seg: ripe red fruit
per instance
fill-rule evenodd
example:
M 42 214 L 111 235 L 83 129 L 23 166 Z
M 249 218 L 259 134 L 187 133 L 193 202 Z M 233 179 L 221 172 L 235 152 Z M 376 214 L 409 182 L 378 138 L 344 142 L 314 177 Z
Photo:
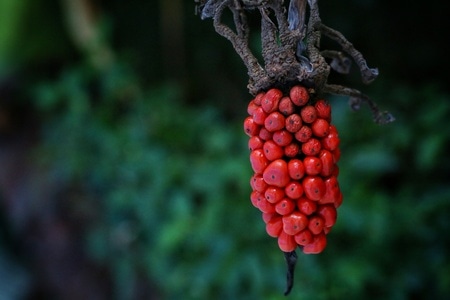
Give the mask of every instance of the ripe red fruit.
M 264 180 L 261 174 L 254 174 L 251 179 L 250 184 L 253 190 L 256 191 L 263 193 L 265 192 L 268 186 L 266 182 Z
M 309 100 L 309 94 L 306 88 L 302 86 L 297 85 L 297 86 L 292 87 L 290 91 L 290 96 L 291 100 L 294 104 L 298 106 L 302 106 L 306 104 Z
M 287 131 L 294 133 L 298 131 L 302 126 L 302 119 L 300 115 L 296 114 L 290 114 L 285 120 L 285 126 Z
M 275 211 L 280 215 L 285 215 L 289 214 L 293 212 L 295 208 L 295 204 L 294 201 L 288 198 L 285 198 L 275 204 Z
M 300 159 L 290 159 L 288 163 L 288 172 L 290 177 L 295 180 L 299 180 L 299 179 L 303 178 L 303 177 L 305 173 L 305 169 L 303 163 Z
M 266 213 L 275 213 L 275 206 L 271 203 L 267 201 L 264 197 L 260 198 L 259 199 L 258 204 L 258 208 L 259 208 L 261 212 Z
M 318 215 L 319 215 L 323 218 L 325 223 L 324 224 L 325 227 L 331 227 L 335 224 L 337 217 L 337 213 L 336 208 L 332 205 L 321 205 L 318 210 Z
M 322 163 L 321 159 L 315 156 L 306 156 L 303 161 L 303 166 L 304 164 L 306 174 L 311 175 L 318 175 L 322 170 Z
M 295 133 L 295 137 L 299 142 L 304 143 L 308 141 L 311 137 L 312 135 L 312 131 L 310 127 L 305 125 L 304 125 Z
M 325 137 L 321 140 L 322 147 L 330 151 L 333 151 L 337 149 L 339 145 L 340 141 L 339 137 L 337 133 L 330 130 L 330 133 Z M 331 130 L 331 125 L 330 128 Z
M 265 96 L 262 98 L 261 102 L 261 106 L 266 113 L 270 113 L 278 109 L 278 105 L 283 95 L 281 91 L 275 88 L 273 88 L 266 92 Z
M 280 234 L 282 230 L 283 226 L 282 218 L 280 217 L 275 217 L 266 223 L 266 231 L 269 236 L 274 237 L 278 237 Z
M 260 107 L 258 104 L 256 104 L 254 100 L 253 100 L 249 102 L 247 109 L 247 113 L 251 116 L 252 116 L 255 110 Z
M 265 224 L 266 222 L 266 225 L 269 221 L 276 217 L 279 217 L 277 213 L 262 213 L 262 218 Z
M 322 169 L 320 173 L 321 176 L 326 177 L 331 176 L 335 166 L 335 164 L 333 155 L 330 151 L 323 149 L 319 152 L 319 157 L 322 163 Z
M 302 144 L 301 149 L 302 151 L 305 155 L 314 156 L 318 155 L 322 147 L 321 142 L 318 140 L 314 138 L 310 138 L 309 140 Z
M 308 217 L 302 213 L 294 211 L 290 214 L 282 217 L 283 225 L 283 231 L 289 235 L 294 235 L 298 233 L 307 227 L 309 222 Z
M 260 201 L 264 196 L 263 194 L 257 191 L 253 191 L 250 196 L 250 199 L 253 206 L 257 208 L 259 207 L 259 203 Z
M 244 121 L 244 130 L 247 135 L 250 136 L 250 137 L 258 134 L 260 127 L 259 125 L 255 123 L 252 117 L 247 117 Z
M 284 97 L 280 100 L 278 109 L 283 115 L 287 116 L 291 114 L 295 111 L 295 107 L 294 104 L 289 97 Z
M 317 205 L 315 201 L 310 200 L 306 197 L 304 196 L 297 200 L 297 206 L 300 212 L 304 213 L 306 215 L 310 215 L 316 211 L 317 209 Z
M 322 118 L 318 118 L 311 124 L 311 128 L 314 135 L 320 138 L 327 136 L 329 133 L 329 122 Z
M 293 236 L 287 234 L 283 231 L 281 231 L 279 236 L 278 237 L 278 244 L 280 249 L 284 252 L 291 252 L 295 250 L 297 246 L 297 245 Z
M 259 136 L 261 140 L 265 141 L 273 139 L 272 138 L 273 134 L 267 130 L 267 129 L 263 127 L 263 128 L 260 129 L 259 133 L 258 137 Z
M 273 112 L 269 114 L 265 120 L 264 125 L 267 130 L 271 132 L 274 132 L 283 129 L 285 126 L 285 118 L 281 113 L 277 112 Z
M 338 199 L 340 194 L 340 190 L 338 182 L 336 177 L 335 176 L 331 176 L 324 181 L 325 188 L 325 192 L 323 196 L 319 201 L 320 204 L 333 203 L 335 203 Z
M 334 204 L 335 207 L 337 208 L 342 204 L 343 200 L 343 196 L 342 192 L 340 192 L 337 199 Z
M 310 217 L 309 221 L 308 228 L 314 235 L 321 233 L 324 227 L 325 223 L 323 218 L 315 215 L 315 216 Z
M 300 114 L 303 121 L 304 122 L 309 124 L 314 122 L 315 121 L 317 117 L 317 112 L 313 105 L 309 105 L 302 108 Z
M 285 187 L 290 180 L 287 164 L 284 160 L 280 159 L 277 159 L 269 164 L 265 169 L 263 172 L 263 177 L 267 184 L 272 185 L 279 187 Z
M 308 199 L 317 201 L 321 199 L 325 193 L 326 187 L 325 189 L 325 184 L 322 178 L 318 176 L 308 176 L 303 179 L 302 185 L 303 184 L 304 193 Z
M 321 99 L 317 101 L 314 106 L 315 106 L 317 112 L 317 116 L 326 120 L 329 122 L 331 121 L 331 105 L 325 100 Z
M 287 185 L 285 189 L 285 194 L 291 199 L 296 199 L 300 198 L 303 194 L 303 189 L 302 184 L 298 181 L 293 181 L 288 184 Z
M 264 153 L 266 157 L 269 161 L 272 161 L 280 158 L 284 155 L 284 151 L 283 148 L 278 145 L 272 140 L 269 140 L 265 142 L 263 146 Z
M 338 164 L 337 166 L 335 163 L 334 168 L 331 175 L 337 177 L 338 177 L 339 173 L 339 169 Z
M 264 170 L 265 170 L 269 163 L 268 159 L 266 158 L 262 149 L 258 149 L 253 151 L 250 153 L 250 161 L 253 171 L 257 174 L 263 174 Z
M 317 254 L 321 252 L 325 249 L 327 242 L 326 237 L 324 233 L 320 233 L 322 234 L 316 235 L 314 236 L 313 241 L 312 243 L 308 244 L 303 247 L 303 252 L 306 254 Z
M 257 149 L 261 149 L 263 147 L 263 143 L 262 139 L 258 136 L 253 136 L 249 139 L 248 143 L 248 147 L 250 151 L 256 150 Z
M 294 239 L 297 244 L 301 246 L 304 246 L 313 242 L 313 234 L 307 229 L 305 229 L 301 231 L 294 236 Z
M 260 93 L 256 95 L 256 96 L 252 101 L 256 104 L 260 106 L 261 104 L 261 102 L 263 98 L 265 95 L 265 93 L 264 92 L 260 92 Z
M 341 153 L 340 148 L 336 148 L 332 153 L 333 155 L 333 159 L 334 163 L 337 163 L 339 160 L 341 156 Z
M 322 99 L 310 101 L 309 93 L 306 88 L 299 85 L 291 88 L 288 96 L 282 94 L 281 90 L 273 88 L 265 93 L 259 93 L 249 104 L 246 111 L 251 115 L 244 120 L 244 131 L 249 136 L 248 147 L 250 151 L 250 161 L 254 174 L 250 181 L 252 191 L 250 198 L 252 204 L 262 212 L 262 218 L 266 225 L 266 230 L 270 237 L 277 237 L 279 248 L 285 252 L 292 252 L 300 245 L 306 254 L 320 253 L 326 248 L 326 236 L 331 230 L 337 220 L 337 208 L 342 204 L 343 198 L 337 179 L 339 169 L 336 164 L 340 157 L 339 138 L 336 127 L 330 124 L 331 118 L 331 107 L 328 102 Z
M 252 115 L 254 122 L 259 125 L 264 125 L 264 122 L 266 118 L 268 115 L 267 113 L 263 111 L 262 107 L 258 107 L 254 109 Z
M 283 147 L 288 145 L 292 142 L 293 138 L 292 134 L 289 132 L 285 130 L 282 130 L 274 132 L 272 137 L 275 143 Z
M 300 146 L 296 143 L 291 143 L 284 148 L 284 152 L 286 156 L 291 158 L 296 157 L 300 150 Z
M 278 187 L 270 186 L 265 190 L 264 195 L 267 201 L 268 201 L 271 203 L 276 203 L 282 200 L 285 196 L 285 194 L 284 189 Z

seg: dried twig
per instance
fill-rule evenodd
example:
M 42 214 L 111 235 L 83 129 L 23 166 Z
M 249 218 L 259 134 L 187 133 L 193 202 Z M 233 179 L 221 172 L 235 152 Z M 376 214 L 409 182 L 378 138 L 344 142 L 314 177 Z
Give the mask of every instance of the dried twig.
M 337 85 L 332 85 L 327 82 L 331 69 L 342 74 L 349 74 L 351 63 L 351 57 L 359 69 L 364 83 L 371 83 L 378 75 L 378 70 L 374 68 L 369 68 L 362 54 L 338 31 L 323 24 L 319 16 L 318 0 L 290 0 L 287 12 L 282 0 L 197 0 L 197 9 L 202 19 L 213 18 L 215 30 L 230 41 L 247 68 L 249 77 L 248 87 L 251 94 L 255 95 L 259 92 L 273 87 L 288 88 L 294 84 L 300 83 L 311 88 L 315 94 L 329 93 L 350 96 L 353 104 L 367 103 L 374 114 L 374 121 L 380 124 L 388 123 L 394 120 L 391 114 L 380 111 L 374 102 L 357 90 Z M 247 21 L 247 14 L 248 10 L 258 10 L 261 16 L 261 36 L 263 64 L 259 62 L 249 47 L 249 27 Z M 320 41 L 323 35 L 337 42 L 349 57 L 339 51 L 321 49 Z M 232 12 L 235 31 L 221 21 L 223 13 L 227 8 Z M 309 19 L 305 18 L 307 7 L 309 7 Z

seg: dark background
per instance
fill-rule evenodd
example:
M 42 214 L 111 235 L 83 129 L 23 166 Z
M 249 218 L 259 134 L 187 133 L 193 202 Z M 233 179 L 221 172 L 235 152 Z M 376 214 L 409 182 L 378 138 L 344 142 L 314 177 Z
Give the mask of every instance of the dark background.
M 261 215 L 249 202 L 251 168 L 242 124 L 249 99 L 246 70 L 228 42 L 214 32 L 211 20 L 202 21 L 194 13 L 194 0 L 112 1 L 31 1 L 1 0 L 0 11 L 0 299 L 284 299 L 285 264 L 275 240 L 266 235 Z M 329 81 L 358 88 L 396 116 L 395 123 L 383 126 L 375 125 L 366 106 L 356 113 L 349 110 L 346 98 L 330 96 L 334 120 L 341 137 L 340 185 L 345 197 L 325 251 L 318 255 L 299 255 L 295 284 L 290 299 L 447 299 L 450 295 L 450 157 L 450 104 L 448 43 L 449 21 L 445 4 L 439 0 L 422 1 L 321 0 L 320 5 L 322 22 L 342 32 L 365 56 L 370 67 L 379 67 L 380 77 L 368 87 L 362 84 L 355 68 L 348 77 L 332 75 Z M 258 47 L 258 26 L 253 27 L 252 45 Z M 323 38 L 323 47 L 336 48 L 334 43 Z

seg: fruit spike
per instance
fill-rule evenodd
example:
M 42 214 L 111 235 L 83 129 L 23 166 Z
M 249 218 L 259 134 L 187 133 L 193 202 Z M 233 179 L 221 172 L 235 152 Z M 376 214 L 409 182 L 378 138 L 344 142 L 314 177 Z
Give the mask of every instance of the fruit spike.
M 289 88 L 289 93 L 285 96 L 279 89 L 273 88 L 258 94 L 248 105 L 249 116 L 244 120 L 244 131 L 249 137 L 250 161 L 254 174 L 250 183 L 253 191 L 251 199 L 253 204 L 265 214 L 270 213 L 271 217 L 265 216 L 269 234 L 278 238 L 278 245 L 283 252 L 291 252 L 300 246 L 305 253 L 319 253 L 324 250 L 326 243 L 326 235 L 335 223 L 337 214 L 336 209 L 342 202 L 342 196 L 337 179 L 337 162 L 339 158 L 339 139 L 336 127 L 331 124 L 331 106 L 323 98 L 313 102 L 307 89 L 299 84 Z M 286 103 L 293 104 L 292 108 L 286 109 Z M 283 221 L 283 227 L 279 226 L 281 216 Z M 278 224 L 275 231 L 272 224 Z M 294 138 L 298 135 L 302 138 Z M 294 238 L 300 233 L 300 237 Z
M 337 179 L 338 173 L 337 163 L 340 157 L 338 132 L 335 126 L 331 124 L 331 107 L 325 99 L 315 100 L 303 85 L 294 85 L 285 95 L 277 88 L 270 89 L 266 92 L 260 92 L 248 105 L 248 116 L 244 122 L 244 131 L 249 137 L 250 162 L 254 173 L 250 181 L 252 192 L 250 199 L 253 205 L 261 211 L 267 234 L 277 240 L 280 250 L 284 253 L 288 266 L 288 287 L 286 293 L 292 288 L 293 273 L 297 257 L 295 251 L 298 246 L 306 254 L 319 254 L 325 249 L 327 242 L 326 236 L 337 221 L 337 208 L 342 204 L 342 196 Z

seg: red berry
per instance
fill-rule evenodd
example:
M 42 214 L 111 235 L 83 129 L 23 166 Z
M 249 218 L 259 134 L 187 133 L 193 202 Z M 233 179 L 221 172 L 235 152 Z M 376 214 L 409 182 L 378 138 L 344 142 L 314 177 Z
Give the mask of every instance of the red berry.
M 265 192 L 268 186 L 266 182 L 264 180 L 261 174 L 254 174 L 251 179 L 250 184 L 253 190 L 256 191 L 263 193 Z
M 262 149 L 258 149 L 253 151 L 250 153 L 250 161 L 253 171 L 258 174 L 263 174 L 264 170 L 265 170 L 269 163 L 268 159 L 266 158 Z
M 324 225 L 326 227 L 331 227 L 335 224 L 337 217 L 337 213 L 336 208 L 332 205 L 321 205 L 318 210 L 318 214 L 323 218 L 325 222 Z
M 288 145 L 292 142 L 293 138 L 292 134 L 289 132 L 285 130 L 282 130 L 274 132 L 272 137 L 275 143 L 283 147 Z
M 275 213 L 275 207 L 272 203 L 268 202 L 265 198 L 260 198 L 258 204 L 258 208 L 259 208 L 261 212 L 266 213 Z
M 304 143 L 308 141 L 311 137 L 312 135 L 312 131 L 310 127 L 305 125 L 304 125 L 295 133 L 295 137 L 299 142 Z
M 303 121 L 304 122 L 309 124 L 314 122 L 315 121 L 317 117 L 317 112 L 313 105 L 309 105 L 302 108 L 300 114 Z
M 278 145 L 272 140 L 269 140 L 265 142 L 263 146 L 264 153 L 266 157 L 269 161 L 272 161 L 280 158 L 283 157 L 284 153 L 284 152 L 283 148 Z
M 305 169 L 303 163 L 300 159 L 290 159 L 288 163 L 288 171 L 289 175 L 292 179 L 297 180 L 301 179 L 304 175 L 305 173 Z
M 318 118 L 311 124 L 311 128 L 314 135 L 321 138 L 327 136 L 329 133 L 329 122 L 322 118 Z M 255 121 L 256 123 L 256 118 Z
M 321 233 L 324 227 L 325 223 L 323 218 L 319 216 L 312 216 L 309 220 L 308 229 L 315 235 Z
M 325 184 L 322 178 L 318 176 L 308 176 L 304 178 L 302 183 L 303 185 L 304 192 L 308 199 L 312 200 L 317 201 L 321 199 L 325 193 L 326 187 L 325 189 Z
M 303 162 L 305 169 L 306 174 L 311 175 L 318 175 L 322 170 L 322 164 L 323 166 L 321 159 L 315 156 L 306 156 L 303 161 Z
M 273 112 L 269 114 L 265 120 L 264 125 L 267 130 L 271 132 L 277 131 L 283 129 L 285 126 L 285 118 L 281 113 L 277 112 Z
M 264 125 L 265 120 L 268 115 L 267 113 L 263 111 L 262 107 L 258 107 L 254 109 L 252 114 L 254 122 L 259 125 Z
M 321 176 L 326 177 L 331 176 L 335 166 L 333 154 L 329 151 L 324 149 L 322 149 L 319 154 L 319 157 L 322 163 L 322 169 L 320 173 Z
M 333 159 L 334 163 L 337 163 L 339 160 L 341 156 L 341 153 L 340 148 L 336 148 L 332 153 L 333 155 Z
M 306 215 L 310 215 L 316 211 L 317 209 L 317 205 L 315 201 L 310 200 L 306 197 L 301 197 L 301 198 L 297 200 L 297 204 L 298 210 Z
M 260 126 L 255 123 L 252 117 L 247 117 L 244 121 L 244 130 L 247 135 L 251 137 L 257 135 L 260 129 Z
M 297 181 L 292 181 L 286 186 L 285 191 L 286 195 L 290 198 L 292 199 L 296 199 L 300 198 L 303 194 L 303 188 L 301 183 Z
M 264 195 L 267 201 L 268 201 L 271 203 L 276 203 L 282 200 L 285 196 L 285 194 L 284 189 L 278 187 L 270 186 L 265 190 Z
M 334 204 L 335 207 L 337 208 L 342 204 L 343 200 L 343 196 L 342 192 L 340 192 L 337 199 Z
M 293 133 L 297 132 L 302 126 L 302 119 L 300 115 L 296 114 L 291 114 L 286 118 L 285 123 L 286 130 Z
M 278 109 L 283 115 L 287 116 L 291 114 L 295 111 L 295 107 L 294 104 L 289 97 L 284 97 L 280 100 Z
M 290 96 L 291 100 L 294 104 L 298 106 L 302 106 L 306 104 L 309 100 L 309 94 L 306 88 L 302 86 L 295 86 L 291 88 L 290 92 Z
M 313 236 L 311 232 L 307 229 L 304 229 L 295 235 L 294 238 L 296 243 L 301 246 L 304 246 L 313 242 Z
M 280 249 L 284 252 L 291 252 L 295 250 L 297 246 L 293 236 L 287 234 L 283 231 L 281 231 L 278 237 L 278 244 Z
M 257 191 L 253 191 L 250 196 L 250 199 L 253 206 L 257 208 L 259 207 L 259 203 L 260 201 L 264 196 L 263 194 Z
M 247 107 L 247 113 L 251 116 L 252 116 L 255 110 L 260 107 L 260 106 L 256 104 L 254 100 L 253 100 L 251 101 L 250 101 Z
M 269 221 L 276 217 L 278 217 L 280 216 L 276 213 L 262 213 L 262 218 L 265 224 L 266 222 L 266 225 Z
M 307 216 L 299 212 L 294 211 L 290 214 L 282 217 L 283 225 L 283 231 L 285 232 L 289 235 L 294 235 L 298 233 L 307 227 L 309 222 Z
M 249 139 L 248 143 L 248 147 L 250 151 L 256 150 L 257 149 L 261 149 L 263 147 L 263 143 L 262 139 L 258 136 L 253 136 Z
M 261 105 L 261 102 L 263 98 L 265 95 L 265 93 L 264 92 L 260 92 L 260 93 L 256 95 L 256 96 L 253 100 L 255 104 L 260 105 Z
M 303 247 L 303 252 L 306 254 L 317 254 L 321 252 L 325 249 L 327 242 L 326 237 L 324 233 L 320 233 L 322 234 L 316 235 L 314 236 L 313 241 L 312 243 L 308 244 Z
M 280 217 L 275 217 L 266 223 L 266 231 L 269 236 L 274 237 L 278 237 L 282 231 L 283 225 L 282 218 Z
M 260 129 L 259 133 L 259 137 L 263 140 L 265 141 L 273 139 L 272 138 L 273 134 L 267 130 L 267 129 L 263 127 L 263 128 Z
M 279 187 L 283 187 L 283 188 L 289 183 L 290 179 L 288 172 L 287 164 L 284 160 L 280 159 L 277 159 L 269 164 L 265 169 L 263 173 L 263 177 L 267 184 L 272 185 Z
M 305 155 L 314 156 L 318 155 L 320 152 L 322 146 L 321 145 L 320 141 L 314 138 L 310 138 L 308 141 L 302 144 L 302 151 Z
M 324 181 L 325 188 L 325 192 L 323 196 L 319 201 L 320 204 L 333 203 L 337 201 L 339 197 L 340 191 L 339 185 L 336 177 L 335 176 L 331 176 Z
M 292 143 L 288 145 L 284 148 L 284 152 L 286 156 L 292 158 L 298 155 L 300 151 L 300 146 L 296 143 L 292 142 L 294 143 Z
M 339 145 L 340 141 L 339 137 L 337 133 L 337 132 L 330 131 L 330 133 L 325 137 L 321 140 L 322 147 L 330 151 L 333 151 L 337 149 Z
M 282 199 L 282 200 L 275 204 L 275 211 L 280 215 L 285 215 L 289 214 L 293 212 L 295 208 L 295 204 L 292 199 L 286 198 Z
M 320 99 L 314 105 L 316 109 L 318 117 L 327 120 L 329 123 L 331 120 L 331 106 L 326 100 Z
M 265 112 L 270 113 L 278 109 L 278 104 L 282 97 L 283 96 L 281 91 L 277 89 L 273 88 L 266 92 L 265 96 L 262 98 L 261 102 L 261 106 Z

